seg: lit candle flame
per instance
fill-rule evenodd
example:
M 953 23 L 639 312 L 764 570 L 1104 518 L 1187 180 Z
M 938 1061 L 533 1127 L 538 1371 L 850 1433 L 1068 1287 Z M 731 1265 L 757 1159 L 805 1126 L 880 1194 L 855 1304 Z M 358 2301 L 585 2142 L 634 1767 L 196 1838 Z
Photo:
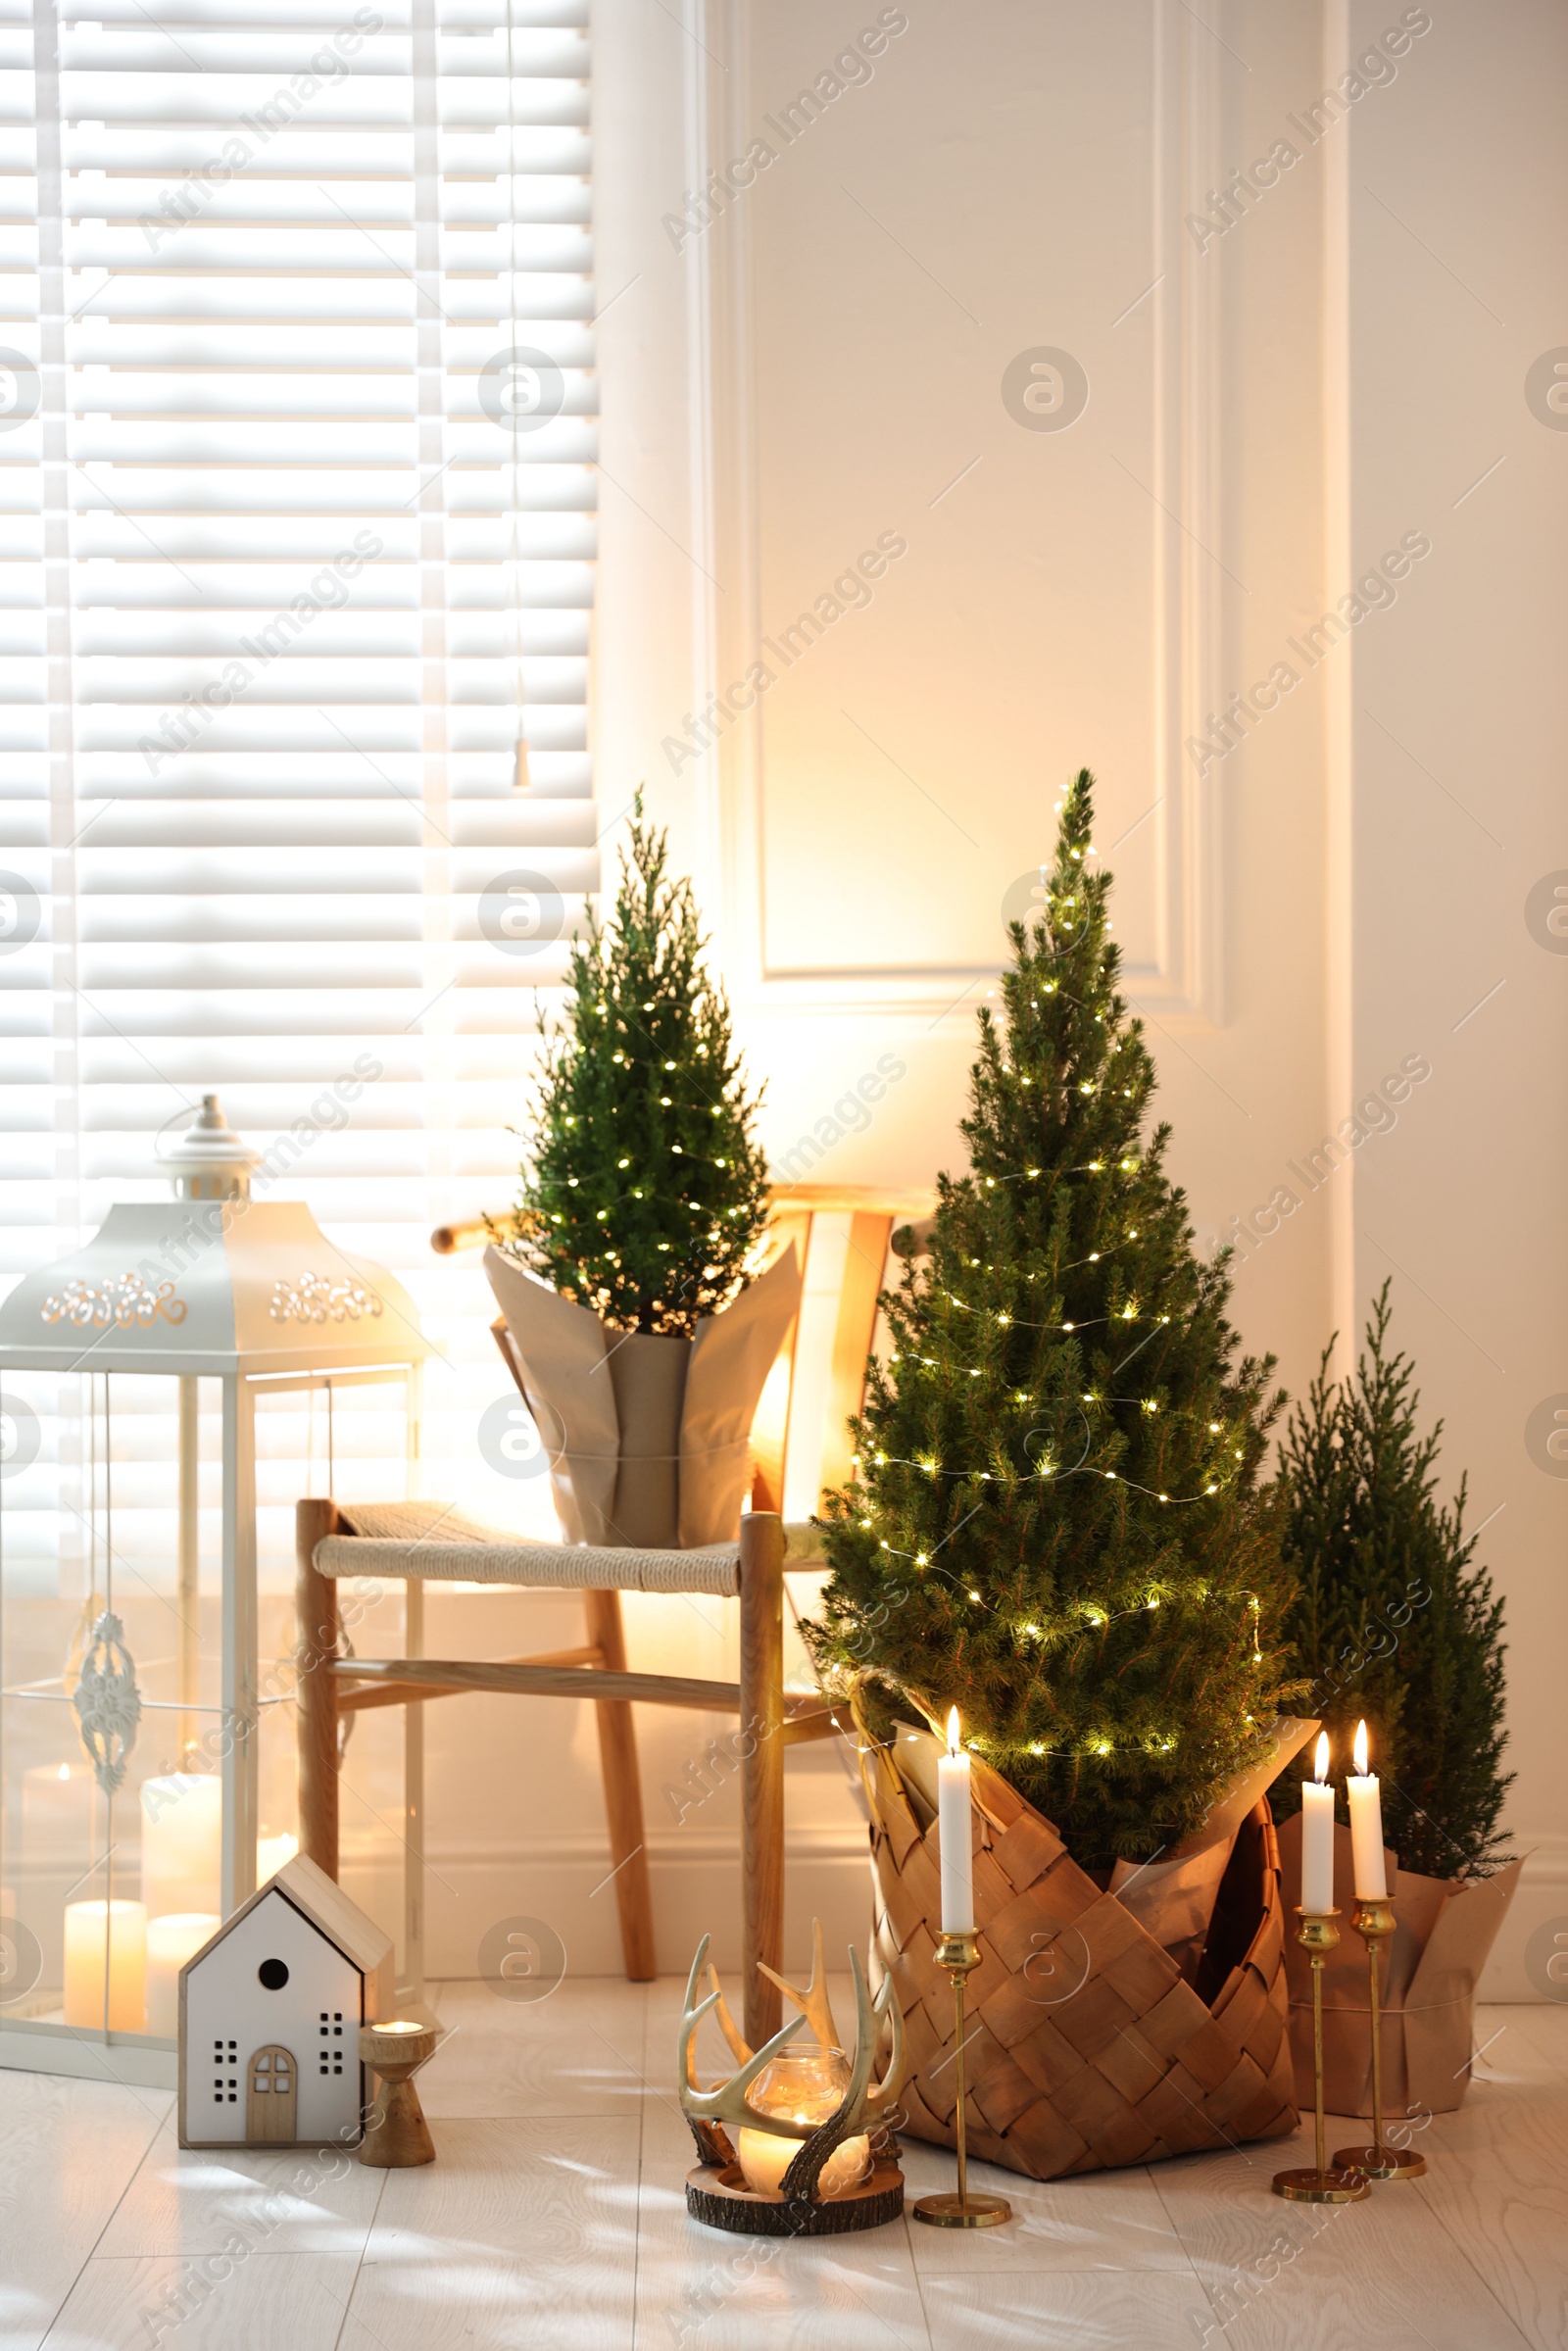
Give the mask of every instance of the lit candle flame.
M 1353 1750 L 1356 1775 L 1364 1777 L 1369 1773 L 1367 1726 L 1363 1718 L 1358 1724 L 1353 1742 Z
M 955 1705 L 950 1711 L 947 1730 L 949 1754 L 956 1758 L 960 1751 L 960 1730 L 958 1710 Z
M 1319 1736 L 1316 1743 L 1314 1776 L 1317 1783 L 1322 1784 L 1327 1781 L 1329 1767 L 1330 1743 L 1327 1732 L 1322 1732 Z

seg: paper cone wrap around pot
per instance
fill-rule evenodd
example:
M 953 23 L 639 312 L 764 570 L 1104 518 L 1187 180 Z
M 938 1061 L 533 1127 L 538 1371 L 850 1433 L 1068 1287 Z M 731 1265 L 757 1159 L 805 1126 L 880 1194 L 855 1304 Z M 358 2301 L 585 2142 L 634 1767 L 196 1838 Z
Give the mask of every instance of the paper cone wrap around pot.
M 1474 2006 L 1479 1979 L 1515 1893 L 1522 1858 L 1482 1880 L 1445 1881 L 1400 1868 L 1391 1850 L 1384 1853 L 1396 1933 L 1384 1947 L 1380 1985 L 1384 2124 L 1456 2110 L 1470 2083 Z M 1341 1937 L 1323 1970 L 1325 2102 L 1336 2114 L 1369 2116 L 1372 2109 L 1367 1946 L 1353 1929 L 1353 1863 L 1350 1831 L 1335 1825 L 1335 1898 Z M 1286 1951 L 1298 2092 L 1304 2104 L 1311 2094 L 1313 2060 L 1310 1966 L 1294 1938 Z M 1288 1819 L 1279 1830 L 1284 1900 L 1292 1921 L 1300 1897 L 1300 1815 Z
M 550 1459 L 554 1501 L 568 1542 L 632 1548 L 693 1548 L 733 1540 L 746 1484 L 750 1431 L 761 1392 L 799 1306 L 802 1271 L 794 1246 L 719 1314 L 699 1320 L 694 1338 L 611 1331 L 591 1312 L 561 1297 L 492 1246 L 485 1250 L 484 1266 L 522 1368 L 526 1397 Z
M 1289 2133 L 1298 2122 L 1289 2035 L 1277 1851 L 1266 1798 L 1251 1792 L 1239 1822 L 1220 1822 L 1191 1856 L 1172 1858 L 1138 1906 L 1100 1886 L 1073 1859 L 1055 1830 L 1004 1780 L 975 1759 L 972 1768 L 975 1906 L 981 1963 L 967 1980 L 966 2110 L 970 2153 L 1040 2180 Z M 901 1728 L 894 1746 L 867 1745 L 861 1761 L 871 1812 L 876 1926 L 872 1964 L 894 1978 L 910 2058 L 901 2129 L 941 2145 L 955 2144 L 954 2001 L 950 1977 L 935 1963 L 940 1917 L 940 1856 L 934 1798 L 938 1742 Z M 1168 1919 L 1193 1980 L 1156 1932 Z M 1191 1950 L 1195 1919 L 1203 1919 L 1202 1947 Z

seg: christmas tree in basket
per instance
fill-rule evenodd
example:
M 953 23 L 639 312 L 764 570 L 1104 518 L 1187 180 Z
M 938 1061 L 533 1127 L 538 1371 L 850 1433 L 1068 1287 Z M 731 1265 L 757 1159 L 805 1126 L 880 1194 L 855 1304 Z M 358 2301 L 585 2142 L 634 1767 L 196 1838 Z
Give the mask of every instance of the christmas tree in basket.
M 824 1676 L 848 1691 L 865 1733 L 861 1762 L 872 1814 L 878 1961 L 894 1977 L 915 2068 L 902 2097 L 912 2134 L 953 2144 L 956 2102 L 936 1951 L 940 1828 L 933 1822 L 931 1733 L 956 1704 L 971 1750 L 977 1953 L 963 2061 L 970 2149 L 1041 2179 L 1278 2133 L 1295 2126 L 1278 1872 L 1264 1788 L 1309 1727 L 1279 1723 L 1286 1661 L 1279 1629 L 1287 1595 L 1274 1496 L 1257 1479 L 1271 1420 L 1270 1361 L 1237 1360 L 1225 1264 L 1197 1260 L 1183 1199 L 1164 1173 L 1167 1130 L 1146 1125 L 1154 1073 L 1137 1021 L 1126 1015 L 1106 915 L 1109 876 L 1091 869 L 1091 777 L 1069 788 L 1038 919 L 1015 924 L 999 1015 L 983 1008 L 968 1118 L 969 1171 L 942 1181 L 927 1257 L 909 1251 L 901 1291 L 884 1300 L 894 1348 L 869 1381 L 854 1485 L 829 1505 L 824 1541 L 832 1572 L 810 1639 Z
M 1060 803 L 1058 842 L 1037 920 L 1014 923 L 999 1016 L 984 1006 L 967 1118 L 968 1172 L 942 1179 L 928 1257 L 908 1260 L 901 1289 L 884 1301 L 894 1351 L 870 1376 L 854 1486 L 831 1503 L 824 1546 L 833 1571 L 811 1638 L 818 1663 L 840 1688 L 853 1685 L 865 1723 L 885 1739 L 899 1718 L 941 1723 L 956 1703 L 973 1751 L 1054 1823 L 1078 1864 L 1095 1872 L 1170 1849 L 1200 1829 L 1223 1794 L 1264 1758 L 1286 1685 L 1278 1503 L 1257 1475 L 1280 1397 L 1269 1396 L 1272 1359 L 1237 1361 L 1226 1264 L 1197 1258 L 1183 1196 L 1164 1173 L 1168 1129 L 1146 1124 L 1155 1074 L 1141 1029 L 1116 990 L 1119 952 L 1108 936 L 1109 874 L 1091 868 L 1092 777 L 1084 770 Z

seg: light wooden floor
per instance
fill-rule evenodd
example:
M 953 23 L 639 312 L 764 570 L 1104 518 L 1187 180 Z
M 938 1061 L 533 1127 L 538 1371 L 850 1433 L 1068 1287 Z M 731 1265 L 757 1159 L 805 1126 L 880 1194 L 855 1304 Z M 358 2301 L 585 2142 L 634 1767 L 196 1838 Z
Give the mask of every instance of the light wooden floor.
M 424 2170 L 381 2175 L 343 2159 L 337 2177 L 309 2150 L 271 2156 L 178 2153 L 167 2093 L 0 2073 L 0 2345 L 6 2351 L 1098 2351 L 1101 2346 L 1255 2351 L 1561 2351 L 1568 2342 L 1568 2007 L 1484 2011 L 1477 2038 L 1489 2042 L 1467 2106 L 1422 2134 L 1433 2167 L 1423 2183 L 1379 2187 L 1368 2205 L 1329 2211 L 1285 2205 L 1267 2193 L 1273 2170 L 1307 2156 L 1277 2143 L 1042 2187 L 979 2169 L 1015 2202 L 1011 2226 L 971 2238 L 906 2223 L 841 2243 L 769 2245 L 709 2232 L 686 2220 L 682 2187 L 692 2151 L 670 2089 L 680 1986 L 568 1982 L 540 2006 L 509 2006 L 478 1984 L 449 1985 L 437 2003 L 453 2034 L 421 2079 L 439 2160 Z M 951 2159 L 911 2143 L 905 2156 L 910 2192 L 951 2181 Z

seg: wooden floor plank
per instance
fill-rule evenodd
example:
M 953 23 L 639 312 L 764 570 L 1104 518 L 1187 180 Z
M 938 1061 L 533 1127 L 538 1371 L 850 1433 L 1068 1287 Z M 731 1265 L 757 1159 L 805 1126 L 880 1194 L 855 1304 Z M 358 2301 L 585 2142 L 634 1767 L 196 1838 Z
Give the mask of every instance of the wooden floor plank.
M 33 2351 L 43 2339 L 172 2107 L 172 2092 L 7 2070 L 0 2074 L 0 2338 L 7 2351 Z
M 1468 2242 L 1440 2215 L 1424 2181 L 1378 2183 L 1367 2201 L 1343 2207 L 1286 2203 L 1270 2190 L 1274 2172 L 1312 2163 L 1310 2127 L 1292 2139 L 1152 2167 L 1152 2176 L 1209 2299 L 1216 2342 L 1246 2351 L 1363 2351 L 1370 2339 L 1383 2351 L 1519 2351 L 1531 2339 L 1514 2322 L 1478 2263 L 1479 2231 Z M 1454 2161 L 1448 2129 L 1457 2118 L 1440 2116 L 1418 2142 L 1435 2167 Z M 1328 2152 L 1365 2134 L 1351 2120 L 1329 2118 Z
M 444 2121 L 437 2131 L 438 2159 L 428 2166 L 390 2173 L 354 2291 L 351 2316 L 366 2337 L 387 2351 L 475 2351 L 475 2346 L 527 2344 L 530 2351 L 627 2351 L 632 2334 L 637 2221 L 635 2177 L 639 2125 L 631 2115 L 601 2119 Z
M 178 2351 L 338 2351 L 355 2272 L 352 2254 L 254 2253 L 233 2251 L 191 2256 L 95 2259 L 87 2263 L 46 2340 L 46 2351 L 148 2351 L 157 2344 L 178 2344 Z
M 646 1986 L 614 1979 L 568 1978 L 540 2000 L 504 1999 L 482 1982 L 443 1985 L 434 2004 L 447 2037 L 419 2076 L 420 2100 L 429 2119 L 577 2116 L 584 2119 L 635 2112 L 641 2092 L 640 2067 Z
M 921 2278 L 932 2340 L 943 2351 L 1196 2351 L 1206 2317 L 1204 2297 L 1192 2274 L 1096 2268 L 1088 2270 L 1005 2271 L 990 2278 L 973 2271 Z
M 380 2175 L 354 2164 L 312 2183 L 311 2153 L 178 2152 L 167 2093 L 35 2076 L 0 2075 L 0 2351 L 124 2351 L 173 2340 L 184 2351 L 456 2351 L 522 2343 L 537 2351 L 1563 2351 L 1568 2344 L 1568 2007 L 1499 2007 L 1482 2011 L 1466 2103 L 1417 2133 L 1432 2168 L 1421 2183 L 1378 2186 L 1366 2205 L 1336 2209 L 1286 2205 L 1268 2191 L 1274 2171 L 1307 2156 L 1306 2136 L 1042 2185 L 977 2164 L 972 2179 L 1010 2197 L 1015 2218 L 997 2232 L 950 2233 L 904 2222 L 858 2238 L 767 2244 L 703 2229 L 684 2209 L 693 2151 L 673 2087 L 682 1980 L 644 1985 L 569 1977 L 545 2000 L 504 2001 L 482 1983 L 436 1986 L 431 1998 L 452 2035 L 420 2079 L 438 2159 L 425 2169 Z M 904 2149 L 908 2195 L 953 2182 L 948 2153 L 909 2141 Z M 705 2080 L 733 2068 L 710 2021 L 699 2050 Z M 841 2035 L 854 2037 L 848 1982 L 831 1984 Z M 1331 2146 L 1361 2135 L 1364 2125 L 1330 2124 Z

